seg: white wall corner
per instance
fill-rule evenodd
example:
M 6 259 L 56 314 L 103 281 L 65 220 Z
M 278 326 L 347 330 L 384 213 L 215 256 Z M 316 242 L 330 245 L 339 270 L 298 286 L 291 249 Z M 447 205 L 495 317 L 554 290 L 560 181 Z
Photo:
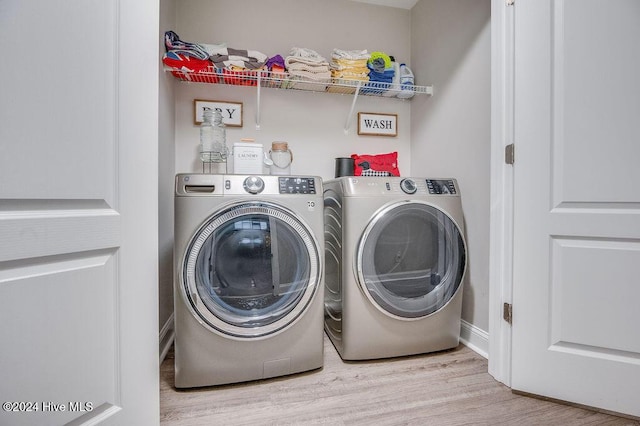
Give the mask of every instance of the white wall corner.
M 460 339 L 461 343 L 468 347 L 475 352 L 487 359 L 489 356 L 489 334 L 485 331 L 464 320 L 461 321 Z
M 174 326 L 174 315 L 173 312 L 161 329 L 159 336 L 159 343 L 160 365 L 163 362 L 170 348 L 173 343 L 175 337 Z

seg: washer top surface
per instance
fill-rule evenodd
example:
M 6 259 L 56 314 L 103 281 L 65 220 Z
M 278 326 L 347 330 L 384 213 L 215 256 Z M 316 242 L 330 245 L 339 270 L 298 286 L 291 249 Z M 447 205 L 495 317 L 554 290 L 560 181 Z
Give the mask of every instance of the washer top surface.
M 459 196 L 460 192 L 456 179 L 450 178 L 399 177 L 342 177 L 337 179 L 341 184 L 344 196 L 394 196 L 398 195 L 409 196 Z

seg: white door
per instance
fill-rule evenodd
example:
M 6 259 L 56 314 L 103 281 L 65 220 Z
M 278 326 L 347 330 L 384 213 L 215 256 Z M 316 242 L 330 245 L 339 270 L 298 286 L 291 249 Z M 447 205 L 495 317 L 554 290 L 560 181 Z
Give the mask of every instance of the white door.
M 640 269 L 640 47 L 640 3 L 636 0 L 515 0 L 515 85 L 514 246 L 512 384 L 513 389 L 633 415 L 640 416 Z
M 79 0 L 0 0 L 0 253 L 0 403 L 0 425 L 118 424 L 123 425 L 150 425 L 159 423 L 157 284 L 157 196 L 158 6 L 155 1 Z

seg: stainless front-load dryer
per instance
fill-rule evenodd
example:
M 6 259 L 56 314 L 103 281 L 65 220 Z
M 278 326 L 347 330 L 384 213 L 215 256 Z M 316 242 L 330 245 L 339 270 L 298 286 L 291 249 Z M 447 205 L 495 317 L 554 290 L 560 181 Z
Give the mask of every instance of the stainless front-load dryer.
M 320 368 L 323 364 L 323 238 L 322 182 L 320 178 L 307 176 L 253 176 L 197 174 L 178 174 L 176 178 L 175 207 L 175 277 L 174 294 L 175 316 L 175 387 L 182 388 L 215 385 L 280 376 Z
M 392 357 L 432 352 L 452 348 L 459 344 L 463 279 L 466 267 L 466 250 L 463 227 L 463 217 L 459 188 L 455 179 L 402 178 L 398 177 L 344 177 L 324 183 L 325 215 L 325 331 L 344 360 L 359 360 Z

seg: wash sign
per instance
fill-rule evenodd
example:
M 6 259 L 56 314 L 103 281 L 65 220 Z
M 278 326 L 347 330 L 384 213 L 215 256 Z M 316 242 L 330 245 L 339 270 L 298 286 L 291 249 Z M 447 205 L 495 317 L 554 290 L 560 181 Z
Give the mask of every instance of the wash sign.
M 388 136 L 397 136 L 397 114 L 364 113 L 359 112 L 358 115 L 358 134 L 361 135 Z

